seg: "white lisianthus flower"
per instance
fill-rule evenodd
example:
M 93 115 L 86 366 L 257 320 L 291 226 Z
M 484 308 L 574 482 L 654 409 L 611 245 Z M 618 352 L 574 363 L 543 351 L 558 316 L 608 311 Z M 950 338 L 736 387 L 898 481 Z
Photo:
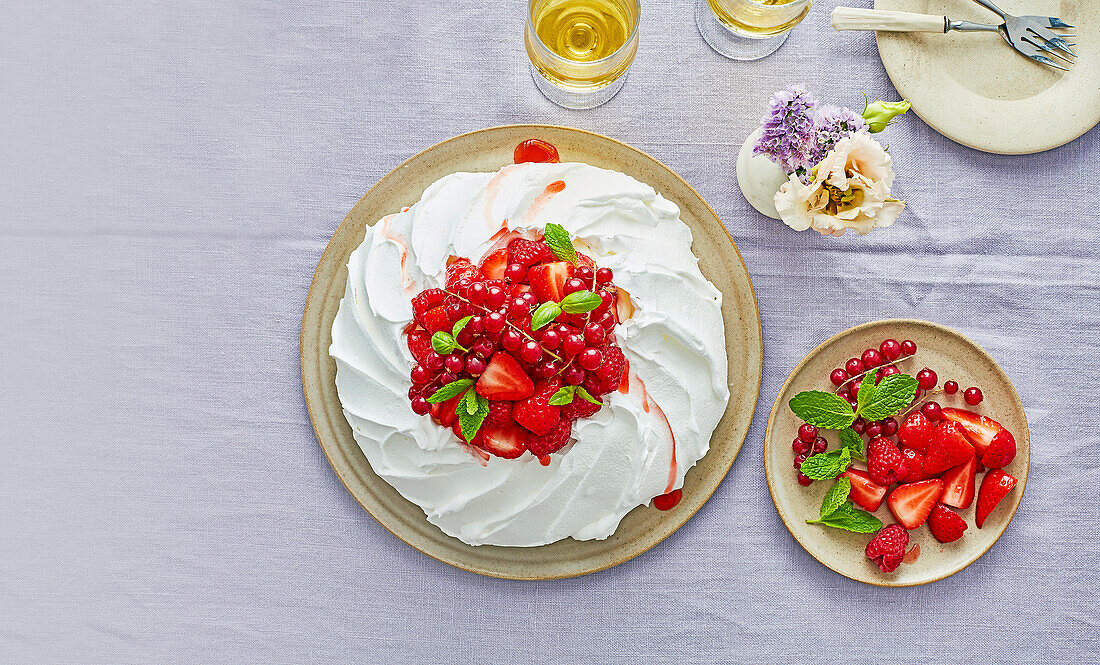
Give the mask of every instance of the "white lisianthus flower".
M 793 229 L 801 231 L 811 228 L 824 235 L 840 236 L 850 229 L 863 236 L 876 228 L 891 226 L 904 208 L 904 202 L 890 198 L 890 189 L 895 176 L 890 155 L 867 132 L 859 131 L 838 141 L 820 163 L 811 170 L 812 180 L 808 185 L 802 182 L 793 174 L 774 196 L 775 206 L 782 220 Z

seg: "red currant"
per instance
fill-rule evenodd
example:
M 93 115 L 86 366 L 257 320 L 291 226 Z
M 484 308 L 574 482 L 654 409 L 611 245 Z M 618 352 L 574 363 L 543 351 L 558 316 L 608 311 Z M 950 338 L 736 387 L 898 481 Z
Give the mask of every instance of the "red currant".
M 803 423 L 798 430 L 798 437 L 803 441 L 810 443 L 814 441 L 817 436 L 818 432 L 816 427 L 807 423 Z
M 939 421 L 942 417 L 942 412 L 941 407 L 936 401 L 930 401 L 923 405 L 920 410 L 923 415 L 931 421 Z
M 484 330 L 484 318 L 480 315 L 473 315 L 464 329 L 475 335 L 482 333 Z
M 489 339 L 481 338 L 474 343 L 471 347 L 472 353 L 484 359 L 489 357 L 492 353 L 494 349 L 494 345 Z
M 504 272 L 505 279 L 513 284 L 518 284 L 522 282 L 526 275 L 526 269 L 522 264 L 512 263 L 507 265 Z
M 581 279 L 584 283 L 589 284 L 595 279 L 593 268 L 586 266 L 577 269 L 575 274 L 577 278 Z
M 597 346 L 602 343 L 606 335 L 604 328 L 598 324 L 594 323 L 589 323 L 584 328 L 584 337 L 587 344 L 593 346 Z
M 536 378 L 544 379 L 553 376 L 558 372 L 560 366 L 555 360 L 547 360 L 536 365 L 532 371 Z
M 920 388 L 924 390 L 932 390 L 938 384 L 938 377 L 936 372 L 926 367 L 916 374 L 916 379 Z
M 826 439 L 822 437 L 817 437 L 814 441 L 812 449 L 814 453 L 822 453 L 827 449 L 828 443 Z
M 808 452 L 804 452 L 797 455 L 794 461 L 794 468 L 799 469 L 804 461 L 808 458 Z
M 434 351 L 430 351 L 427 355 L 424 362 L 427 368 L 431 371 L 435 372 L 442 368 L 444 364 L 444 357 Z
M 855 399 L 858 394 L 859 388 L 861 384 L 865 377 L 861 377 L 856 379 L 848 384 L 848 390 L 850 397 L 850 401 Z
M 878 367 L 884 363 L 883 356 L 878 350 L 872 349 L 866 349 L 861 356 L 862 363 L 866 369 L 870 369 Z
M 493 309 L 499 308 L 505 301 L 507 295 L 503 288 L 496 286 L 489 286 L 486 291 L 485 301 L 484 303 L 488 308 Z
M 603 355 L 598 349 L 592 348 L 587 348 L 580 353 L 577 357 L 577 361 L 580 366 L 587 370 L 596 370 L 601 364 L 603 359 Z
M 609 268 L 603 267 L 605 268 L 599 268 L 595 273 L 595 279 L 600 284 L 609 284 L 613 279 L 613 271 Z
M 528 300 L 520 296 L 516 296 L 509 304 L 509 308 L 508 313 L 510 318 L 519 318 L 529 314 L 531 309 Z
M 584 337 L 579 334 L 573 333 L 566 336 L 562 341 L 562 351 L 568 356 L 572 357 L 584 350 L 585 346 Z
M 883 429 L 881 423 L 876 421 L 871 423 L 866 427 L 865 431 L 867 436 L 872 439 L 879 436 L 883 433 Z
M 946 394 L 953 395 L 957 393 L 959 389 L 959 385 L 955 380 L 950 380 L 945 382 L 943 387 Z
M 486 364 L 483 359 L 475 355 L 471 355 L 466 358 L 465 365 L 465 369 L 467 373 L 473 376 L 477 376 L 483 373 L 486 368 Z
M 847 372 L 843 369 L 836 369 L 831 373 L 830 377 L 830 381 L 836 386 L 840 386 L 849 378 Z
M 892 365 L 884 368 L 880 370 L 881 378 L 885 378 L 885 377 L 900 373 L 900 370 L 896 366 Z
M 467 298 L 473 303 L 479 305 L 483 304 L 486 301 L 487 289 L 483 283 L 479 282 L 476 282 L 471 285 L 467 291 Z
M 421 365 L 416 365 L 411 372 L 411 379 L 414 385 L 421 385 L 425 384 L 430 380 L 431 374 L 427 368 Z
M 893 361 L 900 357 L 902 350 L 901 345 L 897 340 L 891 339 L 887 339 L 880 344 L 879 350 L 886 359 L 888 361 Z
M 541 357 L 543 352 L 541 346 L 536 342 L 532 340 L 529 340 L 523 344 L 520 350 L 520 358 L 525 362 L 531 364 L 537 362 Z
M 566 296 L 575 292 L 586 290 L 586 283 L 577 277 L 573 277 L 566 280 L 563 287 L 563 291 Z
M 411 400 L 412 411 L 418 415 L 424 415 L 428 413 L 430 409 L 430 405 L 427 400 L 427 399 L 422 396 L 417 396 Z
M 916 343 L 911 340 L 906 340 L 901 343 L 900 347 L 903 354 L 908 356 L 916 354 L 917 348 Z
M 561 336 L 556 330 L 546 330 L 541 335 L 542 346 L 549 350 L 553 350 L 557 348 L 561 341 Z
M 845 369 L 849 376 L 854 376 L 864 372 L 864 366 L 860 359 L 856 358 L 850 358 L 845 365 Z
M 964 401 L 969 405 L 978 405 L 983 399 L 983 393 L 978 387 L 969 387 L 964 392 Z
M 617 322 L 614 312 L 608 311 L 603 314 L 600 317 L 597 321 L 598 324 L 602 326 L 605 330 L 610 331 L 614 328 Z
M 600 291 L 599 296 L 601 299 L 601 304 L 593 312 L 601 314 L 610 308 L 614 301 L 614 296 L 607 291 Z
M 465 363 L 463 357 L 458 354 L 451 354 L 445 357 L 444 365 L 447 371 L 453 374 L 457 374 L 463 371 L 465 367 Z
M 851 427 L 856 433 L 862 435 L 865 431 L 867 424 L 865 420 L 861 417 L 856 419 L 851 426 Z
M 798 481 L 800 485 L 804 486 L 808 486 L 813 483 L 812 479 L 800 472 L 799 472 L 797 476 Z
M 491 312 L 484 317 L 484 329 L 490 333 L 498 333 L 502 331 L 505 326 L 506 320 L 505 316 L 501 312 Z
M 887 436 L 893 436 L 899 431 L 899 425 L 896 419 L 890 416 L 882 421 L 882 426 L 883 434 Z
M 448 372 L 444 372 L 440 377 L 441 384 L 446 385 L 453 382 L 457 380 L 457 376 Z
M 804 441 L 800 438 L 795 438 L 792 444 L 793 451 L 798 455 L 803 455 L 809 452 L 812 448 L 812 443 Z
M 524 338 L 521 333 L 511 328 L 510 328 L 503 333 L 501 343 L 504 348 L 509 351 L 514 352 L 518 351 L 523 344 Z
M 571 385 L 579 385 L 583 383 L 585 379 L 585 371 L 576 365 L 572 365 L 562 372 L 562 377 L 565 382 Z

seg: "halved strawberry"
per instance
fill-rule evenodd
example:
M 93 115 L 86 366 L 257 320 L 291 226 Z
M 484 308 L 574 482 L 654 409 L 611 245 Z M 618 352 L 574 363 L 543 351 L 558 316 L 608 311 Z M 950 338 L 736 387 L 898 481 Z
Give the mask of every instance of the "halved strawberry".
M 965 462 L 974 455 L 974 448 L 968 441 L 963 433 L 964 429 L 959 423 L 952 421 L 940 421 L 937 426 L 934 433 L 933 440 L 925 456 L 924 463 L 925 472 L 932 475 L 937 475 L 950 468 Z
M 943 488 L 943 482 L 937 478 L 901 485 L 896 488 L 887 499 L 888 508 L 896 520 L 907 529 L 912 530 L 917 528 L 923 524 L 941 496 Z
M 467 258 L 458 258 L 450 262 L 446 270 L 446 285 L 448 289 L 453 289 L 457 282 L 461 279 L 477 279 L 478 271 Z
M 451 323 L 445 312 L 444 306 L 438 306 L 427 311 L 422 317 L 421 324 L 431 333 L 437 332 L 443 330 L 450 331 L 452 327 Z
M 953 542 L 961 538 L 968 526 L 964 519 L 941 503 L 934 507 L 928 517 L 927 522 L 932 535 L 941 543 Z
M 917 411 L 907 417 L 899 429 L 897 435 L 899 440 L 904 446 L 923 453 L 927 450 L 932 440 L 934 426 L 923 413 Z
M 462 395 L 459 395 L 443 402 L 439 404 L 439 409 L 438 416 L 440 425 L 446 428 L 450 427 L 457 422 L 456 407 Z
M 478 267 L 479 272 L 487 279 L 498 279 L 503 280 L 508 261 L 508 252 L 506 247 L 491 252 L 484 257 Z
M 534 293 L 542 303 L 551 300 L 558 302 L 564 297 L 564 285 L 567 279 L 574 274 L 574 265 L 569 262 L 555 262 L 533 266 L 528 271 L 528 280 Z
M 1009 430 L 1005 429 L 994 436 L 988 448 L 982 456 L 981 461 L 984 466 L 991 468 L 1001 468 L 1008 465 L 1015 458 L 1017 449 L 1015 439 Z
M 1017 479 L 999 469 L 995 469 L 988 472 L 983 480 L 978 496 L 978 500 L 976 508 L 976 525 L 980 529 L 991 512 L 999 503 L 1016 485 Z
M 521 400 L 530 397 L 534 391 L 534 383 L 521 366 L 512 356 L 505 352 L 499 350 L 491 359 L 489 364 L 476 383 L 476 392 L 491 400 Z
M 879 508 L 887 492 L 887 487 L 874 482 L 866 472 L 851 468 L 840 475 L 850 478 L 851 488 L 849 496 L 854 503 L 867 511 L 874 512 Z
M 515 422 L 537 435 L 544 436 L 557 426 L 561 418 L 561 406 L 549 405 L 548 401 L 561 387 L 562 381 L 555 377 L 545 381 L 540 381 L 530 398 L 513 403 L 512 416 Z
M 431 334 L 424 330 L 418 329 L 409 332 L 406 337 L 406 341 L 411 354 L 418 364 L 423 364 L 428 354 L 433 350 L 431 346 Z
M 508 459 L 515 459 L 522 455 L 527 449 L 527 444 L 530 434 L 524 428 L 513 425 L 507 425 L 502 427 L 483 427 L 480 432 L 481 446 L 493 455 Z
M 975 457 L 971 456 L 966 462 L 951 468 L 942 474 L 941 478 L 944 483 L 944 492 L 940 499 L 941 503 L 960 509 L 964 509 L 969 507 L 974 499 L 976 471 L 978 463 Z
M 898 481 L 902 483 L 908 483 L 920 481 L 929 477 L 923 467 L 923 463 L 924 455 L 920 452 L 911 448 L 904 448 L 901 452 L 907 463 L 907 471 Z
M 1006 429 L 996 421 L 991 418 L 966 410 L 948 407 L 941 410 L 944 419 L 957 423 L 962 427 L 964 435 L 977 451 L 979 458 L 983 456 L 995 436 Z

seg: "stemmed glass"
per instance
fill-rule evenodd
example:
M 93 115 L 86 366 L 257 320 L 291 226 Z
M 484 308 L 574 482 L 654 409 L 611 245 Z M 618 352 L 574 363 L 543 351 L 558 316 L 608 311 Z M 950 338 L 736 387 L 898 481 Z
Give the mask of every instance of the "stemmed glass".
M 802 20 L 810 9 L 811 0 L 696 0 L 695 15 L 697 28 L 705 40 L 714 50 L 728 58 L 736 60 L 756 60 L 769 55 L 781 46 L 787 38 L 790 30 Z

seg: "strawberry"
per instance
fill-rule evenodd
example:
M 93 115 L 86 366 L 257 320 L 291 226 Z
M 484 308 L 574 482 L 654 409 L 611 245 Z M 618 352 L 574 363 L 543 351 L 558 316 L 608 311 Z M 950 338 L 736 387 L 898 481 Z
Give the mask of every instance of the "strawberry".
M 905 529 L 895 523 L 881 529 L 867 545 L 865 551 L 866 556 L 879 566 L 881 572 L 893 572 L 901 563 L 905 555 L 909 540 L 909 534 Z
M 488 365 L 476 383 L 476 392 L 491 400 L 521 400 L 531 396 L 534 391 L 534 384 L 530 378 L 515 359 L 505 351 L 499 351 L 493 355 Z
M 955 421 L 940 421 L 936 427 L 931 444 L 924 459 L 924 470 L 931 475 L 937 475 L 950 468 L 966 462 L 973 455 L 974 447 L 966 440 L 963 427 Z
M 923 480 L 929 477 L 925 471 L 923 465 L 924 456 L 922 453 L 910 448 L 904 448 L 901 452 L 907 463 L 907 470 L 905 474 L 898 482 L 909 483 Z
M 502 248 L 491 252 L 483 258 L 478 267 L 479 272 L 487 279 L 498 279 L 503 280 L 508 260 L 508 253 L 506 248 Z
M 890 438 L 880 436 L 872 440 L 867 446 L 867 457 L 868 473 L 871 479 L 878 484 L 886 486 L 898 481 L 908 473 L 907 461 Z
M 522 455 L 527 449 L 530 433 L 523 428 L 515 425 L 507 425 L 500 427 L 482 427 L 480 432 L 481 446 L 493 455 L 508 459 L 515 459 Z
M 1006 428 L 994 436 L 989 446 L 981 458 L 982 465 L 992 469 L 997 468 L 1002 468 L 1012 462 L 1016 454 L 1016 443 L 1012 434 Z
M 557 426 L 561 418 L 561 408 L 555 405 L 551 405 L 547 402 L 561 386 L 561 380 L 555 377 L 545 381 L 541 381 L 536 386 L 534 392 L 529 398 L 514 403 L 512 411 L 512 416 L 517 423 L 539 436 L 544 436 Z
M 436 288 L 431 288 L 423 291 L 412 299 L 412 306 L 414 317 L 417 321 L 422 323 L 421 318 L 428 311 L 443 304 L 446 294 L 444 290 Z
M 978 452 L 978 458 L 982 457 L 995 436 L 1005 428 L 993 419 L 966 410 L 953 408 L 943 408 L 941 412 L 944 419 L 958 423 L 962 428 L 965 436 Z
M 528 445 L 532 453 L 538 457 L 542 458 L 550 454 L 559 450 L 565 446 L 571 433 L 572 422 L 566 419 L 562 419 L 544 436 L 531 436 Z
M 579 396 L 575 396 L 572 402 L 561 407 L 561 416 L 566 419 L 571 420 L 588 417 L 595 414 L 602 408 L 602 404 L 594 404 L 586 400 Z
M 483 424 L 483 427 L 491 428 L 502 427 L 508 425 L 514 425 L 515 423 L 512 417 L 512 402 L 504 400 L 489 400 L 489 411 Z
M 574 274 L 574 265 L 569 262 L 554 262 L 534 266 L 528 270 L 528 280 L 534 293 L 540 302 L 552 301 L 559 302 L 564 296 L 564 285 L 567 279 Z
M 991 512 L 1008 493 L 1013 489 L 1017 482 L 1016 478 L 999 469 L 993 469 L 986 474 L 978 494 L 978 500 L 976 508 L 976 525 L 980 529 Z
M 604 394 L 618 389 L 622 381 L 627 365 L 626 359 L 620 347 L 616 345 L 605 345 L 601 350 L 603 357 L 602 363 L 595 371 L 595 375 L 600 379 L 600 393 Z
M 874 482 L 866 472 L 851 468 L 840 475 L 850 478 L 851 488 L 849 496 L 854 503 L 867 511 L 874 512 L 879 508 L 887 492 L 887 487 Z
M 535 264 L 554 261 L 555 257 L 547 244 L 543 241 L 533 241 L 522 238 L 514 238 L 507 245 L 509 262 L 520 264 L 526 268 Z
M 446 269 L 446 286 L 449 290 L 454 288 L 457 282 L 461 279 L 468 279 L 475 280 L 478 276 L 478 271 L 467 258 L 460 258 L 451 262 Z
M 418 329 L 410 332 L 406 337 L 406 341 L 411 354 L 418 364 L 424 364 L 427 355 L 433 351 L 431 344 L 431 334 L 424 330 Z
M 899 440 L 905 447 L 924 453 L 931 444 L 934 427 L 923 413 L 917 411 L 906 418 L 899 430 L 897 436 Z
M 969 507 L 974 497 L 976 472 L 978 463 L 975 457 L 971 456 L 967 461 L 944 472 L 940 477 L 944 482 L 944 492 L 940 500 L 943 504 L 964 510 Z
M 940 502 L 932 510 L 928 517 L 927 522 L 932 535 L 941 543 L 953 542 L 961 538 L 968 526 L 964 519 Z
M 442 330 L 451 331 L 452 324 L 445 312 L 444 306 L 438 306 L 427 311 L 423 316 L 420 324 L 431 333 L 437 332 Z
M 923 524 L 942 494 L 943 486 L 942 480 L 935 478 L 927 480 L 901 485 L 894 490 L 887 499 L 887 505 L 894 518 L 907 529 L 912 530 L 917 528 Z
M 440 403 L 439 416 L 440 424 L 445 428 L 450 427 L 458 422 L 456 411 L 457 405 L 462 395 L 460 395 Z

